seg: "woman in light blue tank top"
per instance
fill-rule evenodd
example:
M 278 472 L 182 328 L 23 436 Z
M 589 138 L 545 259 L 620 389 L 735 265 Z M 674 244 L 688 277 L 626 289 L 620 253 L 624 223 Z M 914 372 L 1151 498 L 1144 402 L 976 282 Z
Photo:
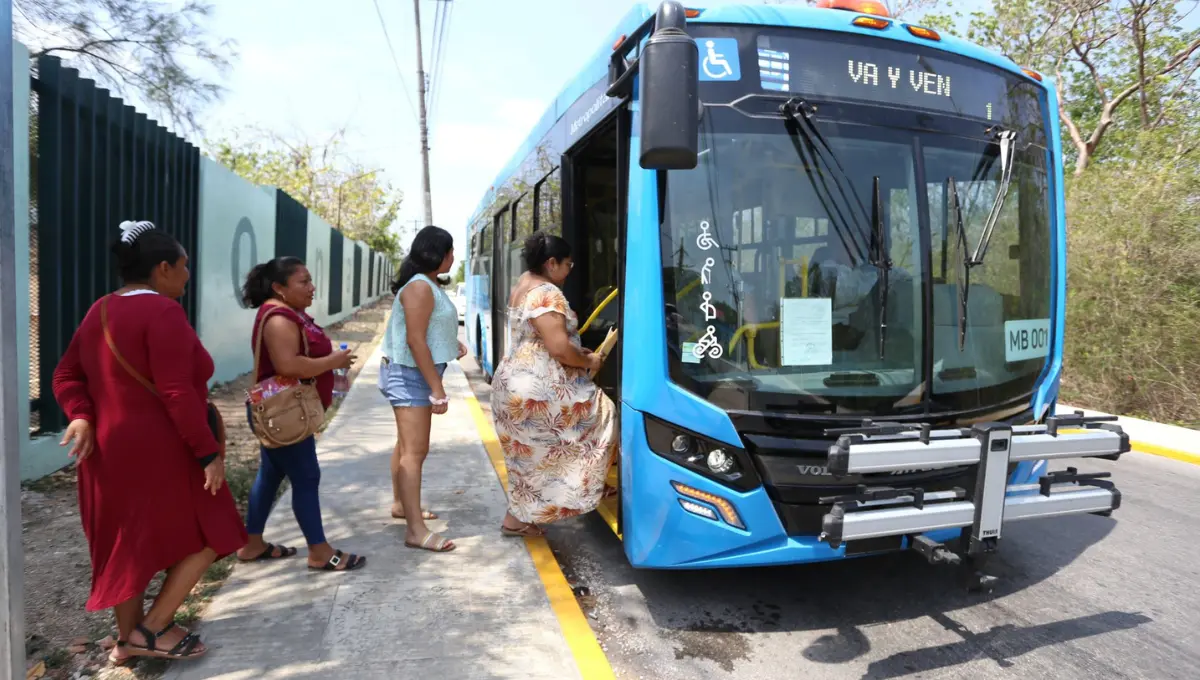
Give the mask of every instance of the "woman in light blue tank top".
M 456 545 L 425 527 L 425 520 L 438 518 L 435 514 L 421 508 L 420 500 L 422 468 L 428 454 L 432 415 L 447 413 L 449 402 L 442 383 L 442 375 L 448 363 L 464 356 L 468 351 L 458 340 L 457 309 L 448 296 L 435 282 L 437 276 L 449 272 L 454 261 L 453 238 L 446 230 L 429 225 L 418 232 L 392 286 L 395 297 L 382 343 L 383 361 L 380 367 L 379 388 L 394 409 L 398 439 L 390 462 L 393 491 L 392 518 L 407 520 L 405 545 L 442 553 L 453 550 Z

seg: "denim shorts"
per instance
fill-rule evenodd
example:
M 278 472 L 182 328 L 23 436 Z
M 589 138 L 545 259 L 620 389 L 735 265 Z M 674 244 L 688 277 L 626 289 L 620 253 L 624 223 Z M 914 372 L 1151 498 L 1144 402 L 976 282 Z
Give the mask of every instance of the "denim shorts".
M 430 407 L 432 390 L 418 368 L 392 363 L 386 359 L 381 363 L 378 387 L 393 408 L 416 407 Z M 443 374 L 446 367 L 444 363 L 435 366 L 439 376 Z

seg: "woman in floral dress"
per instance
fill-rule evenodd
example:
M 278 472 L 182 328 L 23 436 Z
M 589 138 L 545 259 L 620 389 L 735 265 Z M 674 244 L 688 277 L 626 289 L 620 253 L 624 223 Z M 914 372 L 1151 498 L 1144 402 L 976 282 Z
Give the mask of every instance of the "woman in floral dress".
M 492 385 L 492 409 L 508 472 L 509 508 L 502 525 L 503 534 L 517 536 L 540 536 L 545 533 L 538 525 L 595 511 L 604 493 L 607 472 L 616 452 L 617 436 L 614 404 L 591 380 L 605 358 L 580 346 L 577 317 L 559 288 L 573 267 L 570 246 L 559 237 L 537 231 L 526 240 L 522 255 L 527 270 L 520 278 L 509 299 L 510 344 L 507 355 L 499 364 Z

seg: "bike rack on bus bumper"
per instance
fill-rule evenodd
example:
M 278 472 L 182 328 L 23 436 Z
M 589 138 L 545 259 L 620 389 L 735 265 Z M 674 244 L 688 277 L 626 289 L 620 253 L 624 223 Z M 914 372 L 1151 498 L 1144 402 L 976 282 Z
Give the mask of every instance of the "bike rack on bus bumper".
M 821 503 L 833 506 L 823 519 L 821 539 L 835 548 L 845 544 L 849 553 L 855 543 L 876 539 L 908 537 L 910 546 L 934 564 L 964 565 L 968 588 L 988 587 L 996 580 L 981 571 L 988 557 L 996 552 L 1004 523 L 1026 519 L 1079 514 L 1109 515 L 1120 506 L 1121 494 L 1107 478 L 1109 473 L 1081 474 L 1074 468 L 1043 475 L 1036 484 L 1008 485 L 1011 464 L 1018 462 L 1093 457 L 1115 460 L 1130 450 L 1128 437 L 1111 417 L 1087 417 L 1078 412 L 1073 415 L 1048 417 L 1046 424 L 1013 426 L 1001 423 L 984 423 L 961 429 L 933 430 L 928 424 L 864 423 L 860 427 L 826 431 L 839 437 L 828 453 L 828 471 L 835 476 L 881 473 L 903 470 L 975 466 L 975 479 L 964 488 L 927 492 L 922 489 L 859 485 L 855 493 L 822 498 Z M 953 528 L 963 530 L 957 552 L 921 534 Z M 1079 431 L 1059 433 L 1068 428 Z

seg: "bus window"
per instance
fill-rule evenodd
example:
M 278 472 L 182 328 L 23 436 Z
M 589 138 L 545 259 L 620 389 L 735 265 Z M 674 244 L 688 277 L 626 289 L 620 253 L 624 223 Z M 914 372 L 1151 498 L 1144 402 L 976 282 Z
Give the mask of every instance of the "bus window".
M 537 229 L 561 236 L 562 232 L 561 199 L 561 171 L 556 169 L 535 186 L 535 200 L 538 212 Z
M 487 272 L 487 265 L 491 262 L 493 244 L 492 241 L 492 231 L 485 218 L 481 222 L 479 258 L 480 262 L 480 274 Z
M 532 234 L 534 230 L 534 200 L 533 196 L 527 193 L 517 200 L 515 212 L 516 225 L 514 245 L 522 245 L 525 238 Z

